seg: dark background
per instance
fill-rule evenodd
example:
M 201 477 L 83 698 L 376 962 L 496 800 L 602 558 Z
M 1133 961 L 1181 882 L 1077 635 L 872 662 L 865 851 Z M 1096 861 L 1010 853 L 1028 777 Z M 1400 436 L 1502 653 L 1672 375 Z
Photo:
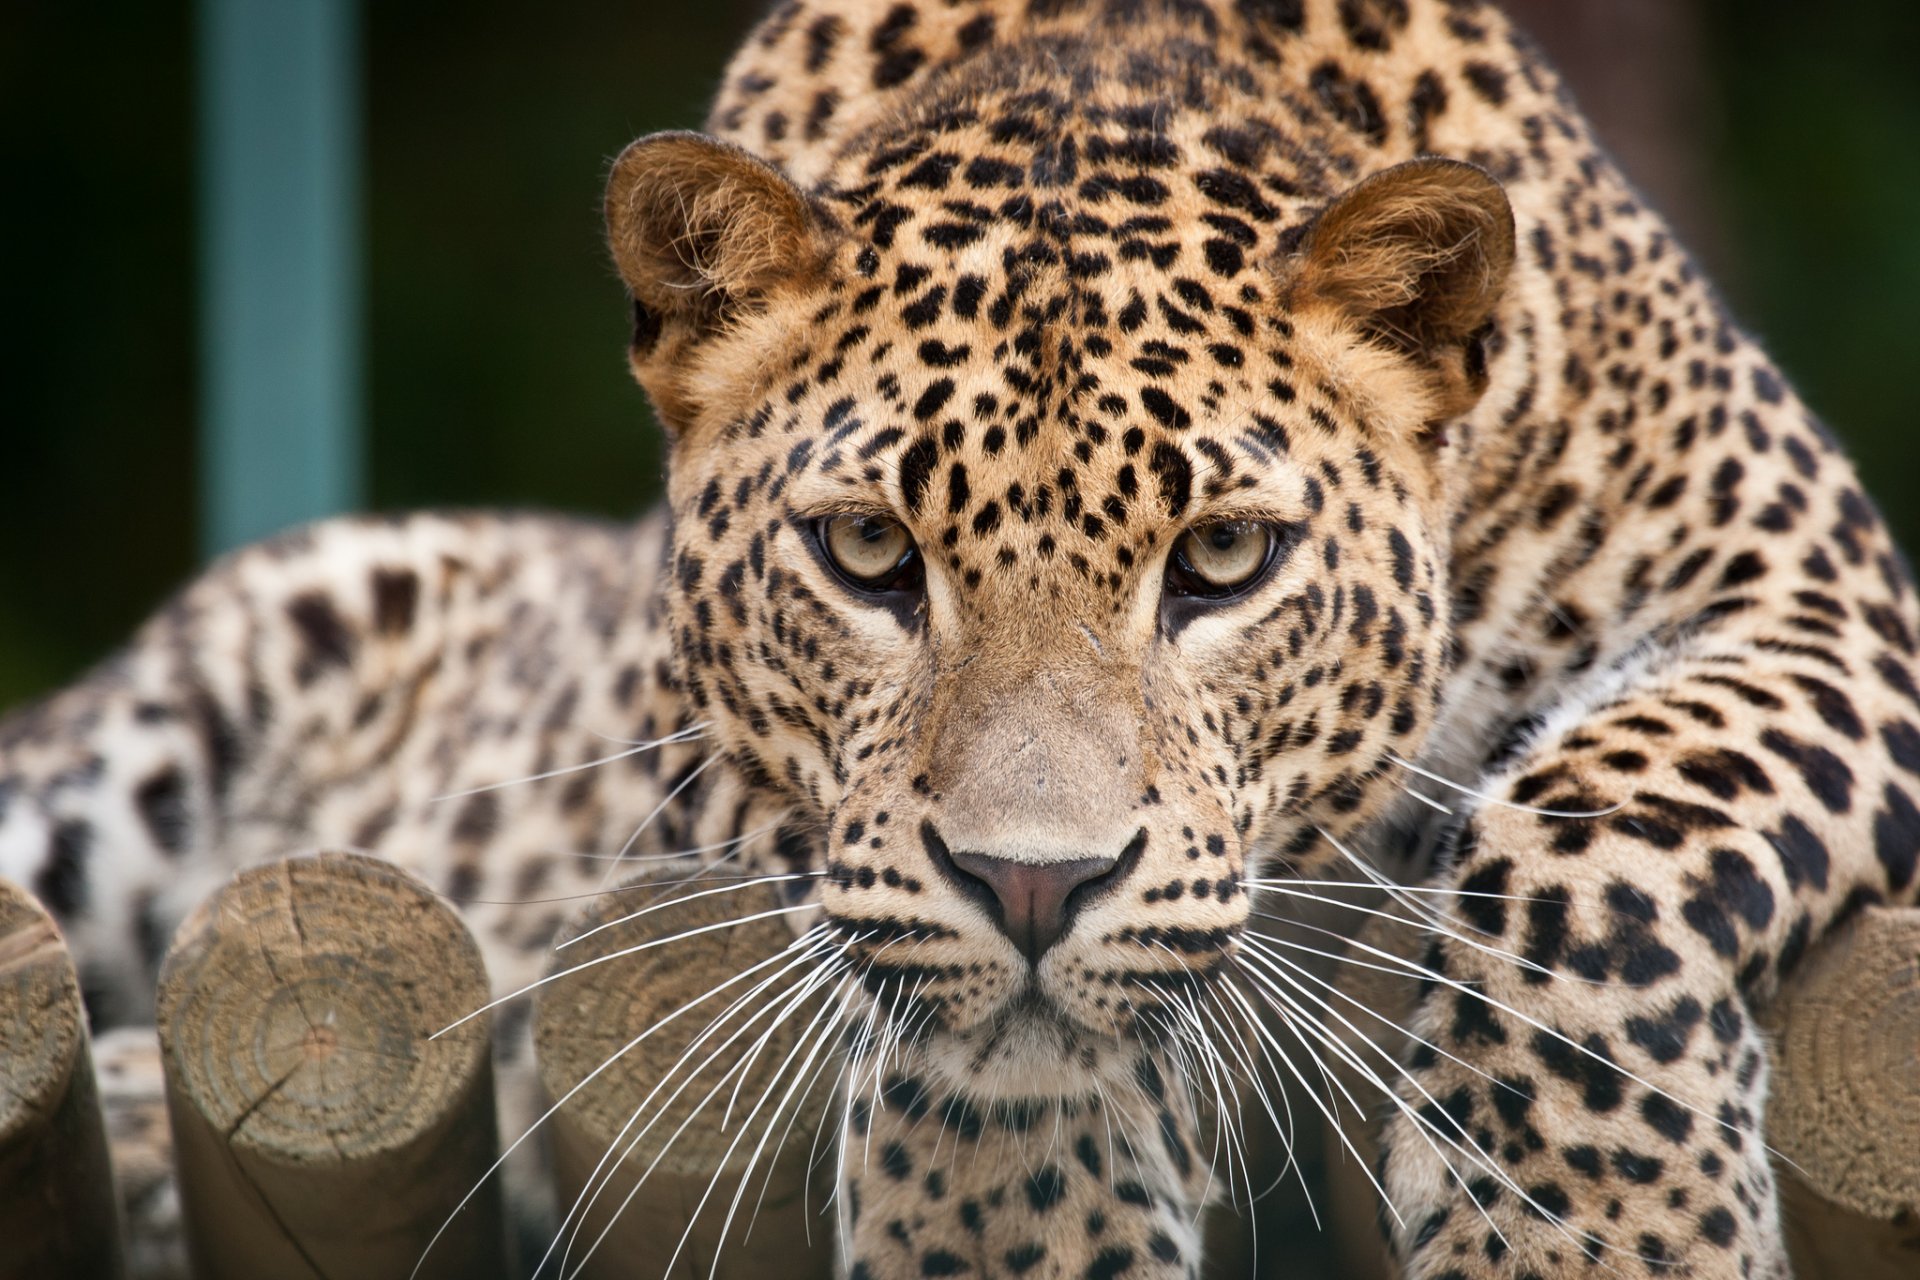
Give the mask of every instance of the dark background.
M 363 4 L 368 486 L 375 507 L 511 503 L 627 515 L 656 492 L 661 462 L 641 398 L 624 373 L 624 308 L 600 244 L 598 194 L 608 159 L 640 132 L 697 125 L 729 49 L 761 7 L 755 0 L 369 1 Z M 0 238 L 5 260 L 0 416 L 0 707 L 52 686 L 101 656 L 196 568 L 193 5 L 156 0 L 19 0 L 0 15 Z M 1632 176 L 1674 220 L 1734 305 L 1858 456 L 1867 482 L 1911 547 L 1920 541 L 1920 374 L 1915 325 L 1920 304 L 1920 8 L 1905 0 L 1515 0 Z

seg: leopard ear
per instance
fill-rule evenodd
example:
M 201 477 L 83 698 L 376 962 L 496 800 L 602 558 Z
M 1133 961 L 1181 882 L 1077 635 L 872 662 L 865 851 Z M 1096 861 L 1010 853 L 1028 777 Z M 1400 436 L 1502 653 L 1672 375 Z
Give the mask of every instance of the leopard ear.
M 797 186 L 769 165 L 737 147 L 690 131 L 650 135 L 629 145 L 614 163 L 604 203 L 612 257 L 633 301 L 633 333 L 630 360 L 636 378 L 651 395 L 670 435 L 697 419 L 703 404 L 695 358 L 703 343 L 766 309 L 771 294 L 821 270 L 832 246 L 827 221 Z
M 1310 226 L 1287 269 L 1290 302 L 1296 312 L 1331 307 L 1366 336 L 1410 359 L 1434 392 L 1433 420 L 1455 416 L 1476 404 L 1486 384 L 1481 339 L 1503 295 L 1514 259 L 1514 220 L 1508 200 L 1498 181 L 1477 166 L 1436 157 L 1402 163 L 1362 180 L 1326 207 Z

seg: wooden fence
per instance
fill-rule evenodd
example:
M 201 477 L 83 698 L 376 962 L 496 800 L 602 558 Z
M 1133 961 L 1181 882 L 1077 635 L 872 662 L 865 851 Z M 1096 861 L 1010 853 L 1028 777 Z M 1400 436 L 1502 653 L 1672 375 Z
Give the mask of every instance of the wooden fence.
M 184 923 L 163 966 L 157 1017 L 173 1166 L 194 1278 L 506 1278 L 520 1265 L 508 1248 L 498 1177 L 485 1179 L 498 1150 L 489 1020 L 480 1016 L 436 1035 L 489 999 L 480 953 L 457 916 L 416 880 L 378 859 L 331 853 L 244 870 Z M 549 1098 L 567 1098 L 550 1125 L 554 1183 L 563 1205 L 597 1177 L 606 1182 L 581 1239 L 608 1233 L 585 1274 L 598 1280 L 660 1280 L 672 1258 L 674 1276 L 826 1276 L 830 1233 L 808 1188 L 808 1155 L 819 1114 L 797 1106 L 787 1149 L 756 1164 L 758 1222 L 751 1236 L 730 1235 L 717 1267 L 719 1213 L 693 1213 L 716 1170 L 744 1171 L 752 1154 L 697 1119 L 669 1149 L 663 1138 L 696 1111 L 697 1089 L 668 1100 L 676 1075 L 718 1078 L 753 1037 L 694 1044 L 708 1016 L 672 1020 L 637 1044 L 640 1033 L 788 938 L 773 918 L 610 959 L 587 979 L 544 987 L 533 1014 L 538 1074 Z M 1870 909 L 1811 956 L 1764 1019 L 1776 1048 L 1770 1139 L 1778 1151 L 1790 1241 L 1801 1275 L 1870 1280 L 1920 1275 L 1920 910 Z M 0 1280 L 119 1280 L 129 1268 L 74 966 L 53 924 L 25 892 L 0 881 Z M 689 899 L 622 923 L 633 899 L 600 898 L 573 921 L 565 963 L 610 956 L 646 940 L 752 914 L 732 895 Z M 1370 1192 L 1334 1163 L 1333 1201 L 1348 1280 L 1387 1276 L 1371 1228 Z M 638 1134 L 628 1123 L 634 1100 L 663 1086 L 660 1127 Z M 1365 995 L 1390 1010 L 1408 994 L 1384 986 Z M 762 1061 L 782 1062 L 793 1044 L 765 1044 Z M 610 1174 L 599 1162 L 611 1146 L 624 1154 Z M 477 1184 L 448 1231 L 439 1227 Z M 751 1071 L 740 1096 L 760 1095 Z

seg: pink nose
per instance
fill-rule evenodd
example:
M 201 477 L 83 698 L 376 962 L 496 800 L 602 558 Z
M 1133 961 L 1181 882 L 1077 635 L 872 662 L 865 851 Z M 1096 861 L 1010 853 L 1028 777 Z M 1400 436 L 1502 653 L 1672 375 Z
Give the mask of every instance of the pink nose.
M 1045 862 L 1026 862 L 974 852 L 951 852 L 930 820 L 922 823 L 920 836 L 933 866 L 956 888 L 979 903 L 1034 966 L 1068 930 L 1078 909 L 1105 889 L 1120 881 L 1140 858 L 1146 842 L 1146 830 L 1140 830 L 1118 858 L 1086 858 Z
M 991 890 L 998 905 L 997 924 L 1036 967 L 1044 953 L 1066 933 L 1071 920 L 1070 901 L 1074 891 L 1109 874 L 1117 864 L 1117 858 L 1090 858 L 1048 863 L 1026 863 L 961 851 L 952 855 L 955 865 L 967 874 L 985 883 Z

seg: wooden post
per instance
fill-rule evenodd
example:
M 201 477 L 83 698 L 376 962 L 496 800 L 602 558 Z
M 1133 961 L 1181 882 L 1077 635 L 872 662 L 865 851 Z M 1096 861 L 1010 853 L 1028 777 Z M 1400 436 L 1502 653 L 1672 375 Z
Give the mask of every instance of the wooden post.
M 185 921 L 161 970 L 158 1017 L 188 1245 L 200 1280 L 408 1277 L 447 1215 L 487 1169 L 497 1151 L 488 1027 L 481 1018 L 435 1040 L 432 1034 L 487 1002 L 490 994 L 480 954 L 458 917 L 418 881 L 386 862 L 355 854 L 325 853 L 245 869 Z M 425 1257 L 420 1277 L 504 1277 L 507 1272 L 498 1185 L 491 1180 Z
M 660 907 L 630 922 L 612 925 L 556 952 L 555 971 L 655 941 L 659 944 L 548 984 L 535 1005 L 534 1034 L 541 1081 L 550 1099 L 566 1099 L 550 1122 L 561 1212 L 586 1192 L 591 1200 L 571 1255 L 576 1262 L 605 1228 L 607 1235 L 584 1274 L 595 1278 L 664 1277 L 727 1280 L 767 1276 L 798 1279 L 831 1275 L 832 1215 L 822 1211 L 829 1185 L 808 1175 L 808 1159 L 840 1061 L 840 1039 L 815 1035 L 822 996 L 799 1001 L 784 1019 L 773 1015 L 813 966 L 803 961 L 778 978 L 793 934 L 778 914 L 733 927 L 725 923 L 777 909 L 779 896 L 767 885 L 693 898 L 715 884 L 641 882 L 597 899 L 559 935 L 572 938 L 646 907 Z M 730 1004 L 768 976 L 773 983 L 716 1024 Z M 695 1005 L 699 998 L 752 965 L 775 961 Z M 771 1025 L 774 1029 L 744 1072 L 729 1075 Z M 820 1151 L 827 1169 L 837 1136 L 828 1117 Z M 743 1177 L 747 1187 L 731 1230 L 722 1229 Z M 633 1147 L 605 1168 L 602 1158 Z M 566 1096 L 612 1058 L 606 1070 Z M 790 1081 L 801 1085 L 782 1103 Z
M 1910 1280 L 1920 1266 L 1920 908 L 1869 908 L 1814 950 L 1758 1018 L 1772 1040 L 1773 1066 L 1766 1118 L 1766 1140 L 1785 1160 L 1776 1160 L 1788 1246 L 1797 1274 L 1864 1280 Z M 1374 1191 L 1351 1156 L 1343 1163 L 1329 1136 L 1330 1201 L 1341 1246 L 1343 1280 L 1385 1280 L 1393 1275 L 1375 1228 Z M 1339 967 L 1339 987 L 1404 1026 L 1415 1002 L 1416 984 L 1375 968 Z M 1360 943 L 1410 959 L 1415 958 L 1426 937 L 1416 928 L 1375 920 L 1359 933 Z M 1372 1125 L 1348 1135 L 1371 1163 L 1377 1136 Z M 1366 964 L 1387 963 L 1360 953 Z
M 1785 1228 L 1798 1274 L 1865 1280 L 1909 1278 L 1920 1272 L 1920 908 L 1873 908 L 1867 910 L 1804 960 L 1786 993 L 1761 1014 L 1761 1024 L 1774 1034 L 1774 1086 L 1767 1110 L 1767 1137 L 1794 1166 L 1780 1168 Z
M 56 1276 L 68 1280 L 103 1280 L 123 1274 L 119 1229 L 108 1159 L 86 1038 L 86 1023 L 74 966 L 53 921 L 25 890 L 0 880 L 0 1280 L 34 1280 Z

